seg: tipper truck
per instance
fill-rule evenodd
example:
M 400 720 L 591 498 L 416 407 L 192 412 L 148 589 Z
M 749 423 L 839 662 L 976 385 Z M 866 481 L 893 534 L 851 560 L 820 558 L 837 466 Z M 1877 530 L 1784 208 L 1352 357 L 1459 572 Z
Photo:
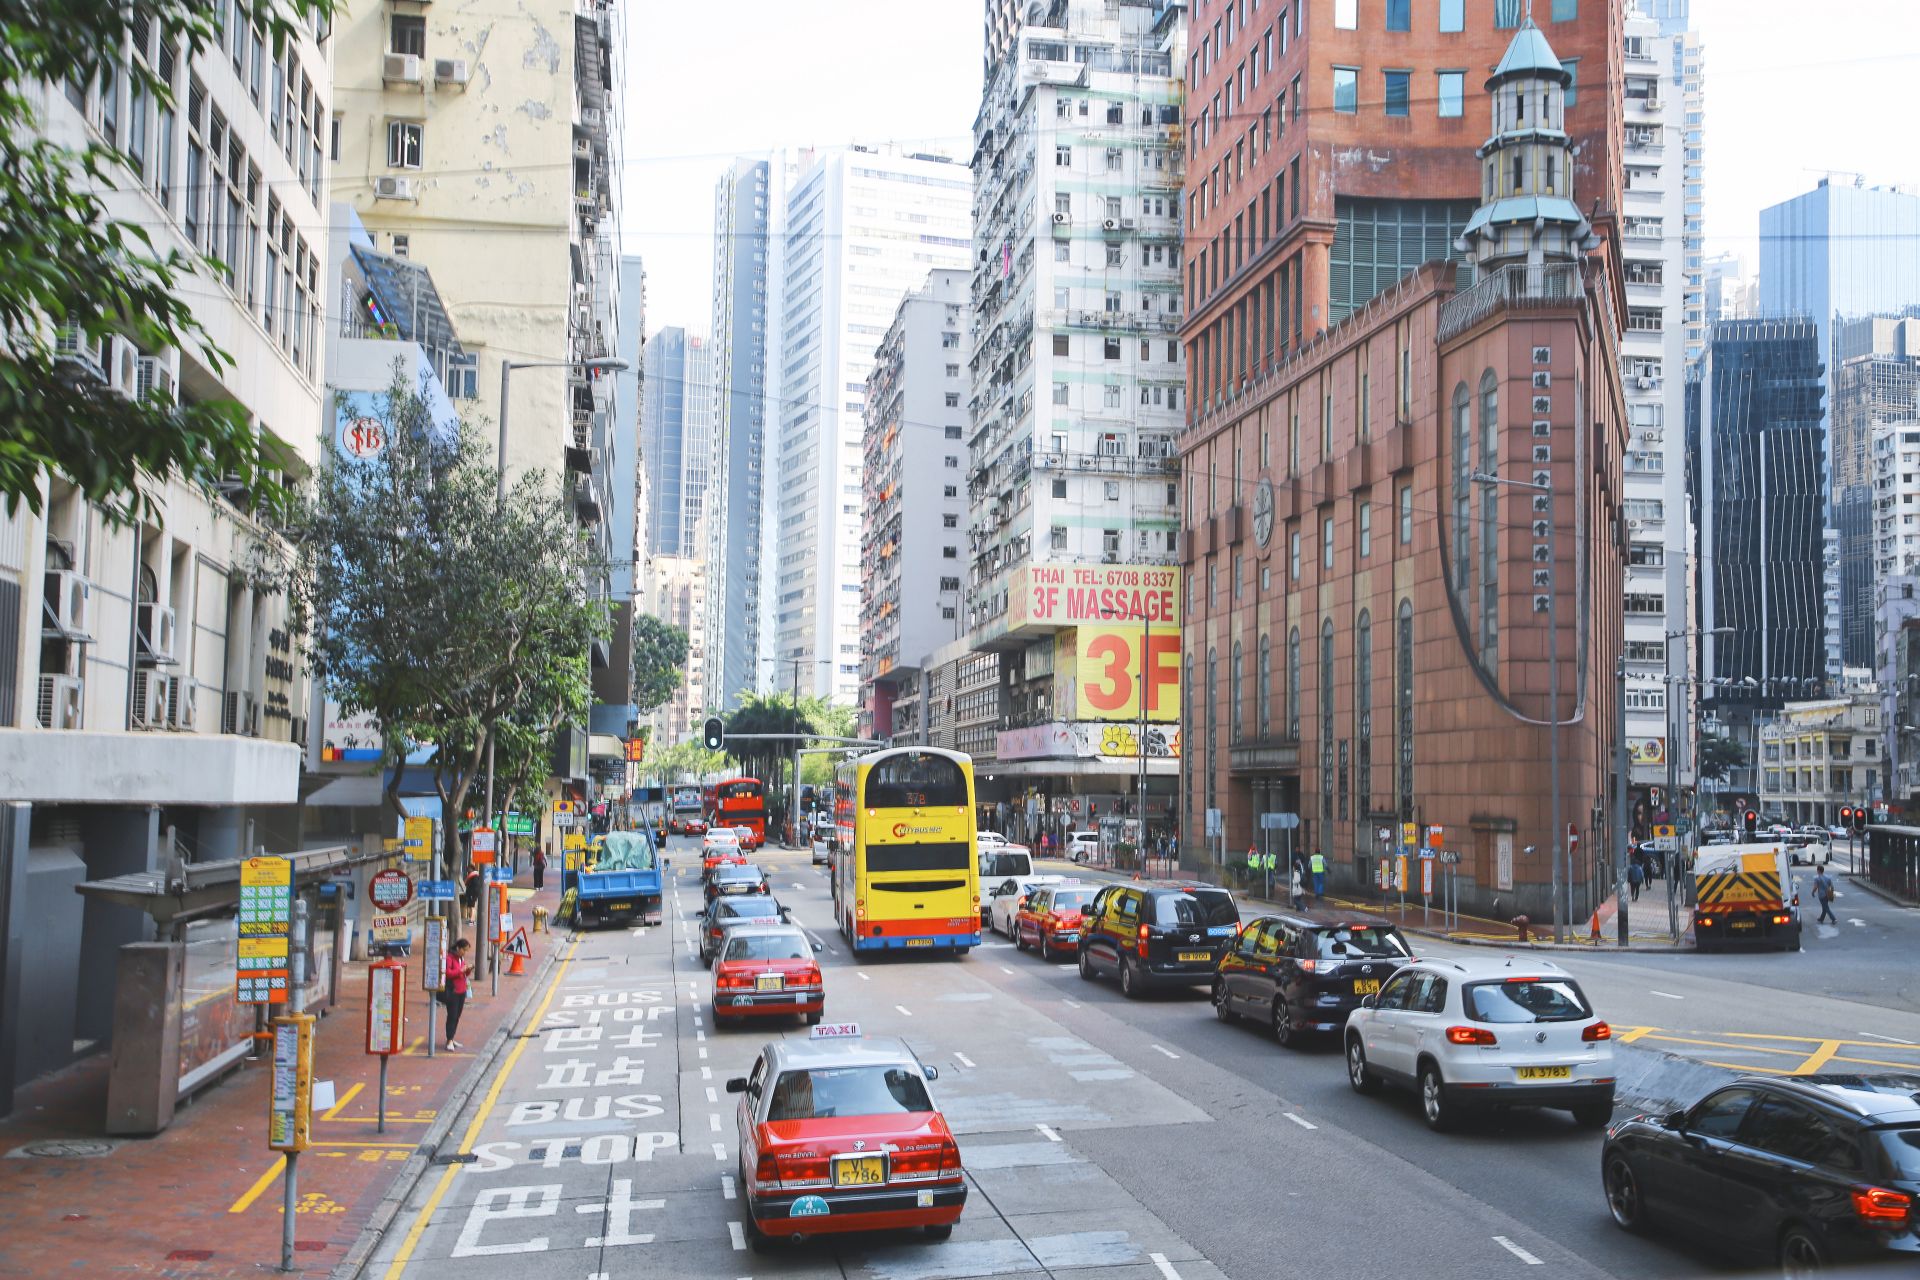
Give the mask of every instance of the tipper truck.
M 1699 850 L 1693 869 L 1695 891 L 1694 928 L 1698 951 L 1719 950 L 1730 944 L 1770 945 L 1787 951 L 1800 948 L 1801 922 L 1789 851 L 1785 843 L 1706 845 Z
M 574 916 L 578 926 L 587 927 L 607 922 L 657 924 L 662 922 L 662 873 L 652 838 L 644 831 L 619 831 L 606 834 L 602 851 L 590 868 L 574 873 L 576 894 Z

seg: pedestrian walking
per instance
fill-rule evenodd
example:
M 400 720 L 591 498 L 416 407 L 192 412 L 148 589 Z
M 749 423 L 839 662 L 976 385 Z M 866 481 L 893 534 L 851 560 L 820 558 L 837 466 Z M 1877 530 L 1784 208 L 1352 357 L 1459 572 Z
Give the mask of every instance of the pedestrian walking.
M 478 919 L 475 914 L 481 894 L 481 878 L 478 866 L 469 865 L 461 898 L 465 916 L 470 920 Z
M 1631 900 L 1638 900 L 1645 876 L 1640 863 L 1637 859 L 1630 862 L 1627 877 Z
M 1315 906 L 1319 905 L 1324 896 L 1326 861 L 1323 854 L 1316 852 L 1310 856 L 1309 866 L 1312 882 L 1312 894 Z
M 445 984 L 438 997 L 447 1010 L 446 1035 L 446 1047 L 451 1050 L 462 1048 L 456 1038 L 457 1029 L 468 993 L 470 968 L 466 957 L 471 945 L 470 939 L 460 938 L 451 947 L 445 963 Z
M 1303 891 L 1302 878 L 1299 865 L 1296 861 L 1290 869 L 1289 900 L 1290 906 L 1297 911 L 1300 907 Z
M 1820 905 L 1820 913 L 1815 923 L 1832 923 L 1837 925 L 1837 919 L 1832 912 L 1832 903 L 1836 895 L 1834 882 L 1827 870 L 1827 864 L 1822 863 L 1814 879 L 1813 886 L 1815 896 Z
M 533 889 L 538 890 L 543 887 L 547 860 L 544 848 L 536 848 L 532 856 Z

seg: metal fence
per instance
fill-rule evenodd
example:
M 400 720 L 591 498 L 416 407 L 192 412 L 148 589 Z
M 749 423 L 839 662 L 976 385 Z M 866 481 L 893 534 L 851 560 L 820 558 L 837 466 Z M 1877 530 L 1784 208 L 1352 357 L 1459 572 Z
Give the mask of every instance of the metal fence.
M 1871 884 L 1908 901 L 1920 901 L 1920 827 L 1877 825 L 1868 830 L 1867 874 Z

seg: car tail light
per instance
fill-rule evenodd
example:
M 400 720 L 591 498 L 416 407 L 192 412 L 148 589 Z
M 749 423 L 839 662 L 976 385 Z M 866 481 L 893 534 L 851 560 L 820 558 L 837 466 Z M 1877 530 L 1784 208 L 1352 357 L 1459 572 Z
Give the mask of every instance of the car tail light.
M 1314 959 L 1306 959 L 1298 961 L 1298 968 L 1304 973 L 1311 974 L 1316 972 L 1320 967 L 1320 962 Z
M 779 1168 L 775 1155 L 764 1153 L 759 1156 L 756 1164 L 755 1175 L 756 1181 L 763 1183 L 776 1183 L 779 1178 Z
M 888 1167 L 889 1180 L 902 1181 L 932 1180 L 940 1177 L 943 1171 L 943 1144 L 931 1143 L 911 1149 L 896 1150 L 889 1156 Z
M 1696 927 L 1711 927 L 1714 923 L 1713 917 L 1705 915 L 1696 915 L 1695 922 Z
M 1785 925 L 1791 923 L 1791 916 L 1783 914 L 1778 914 L 1771 917 L 1771 922 L 1776 925 Z
M 802 985 L 817 986 L 822 984 L 822 973 L 817 967 L 810 967 L 797 974 L 797 981 Z
M 1857 1218 L 1866 1226 L 1896 1228 L 1905 1224 L 1912 1209 L 1912 1198 L 1907 1194 L 1896 1190 L 1867 1186 L 1852 1188 L 1851 1196 Z
M 1143 957 L 1147 955 L 1149 949 L 1150 927 L 1143 923 L 1138 926 L 1137 933 L 1137 952 Z
M 1065 926 L 1080 923 L 1081 916 L 1079 912 L 1055 912 L 1051 914 L 1051 920 L 1057 926 Z
M 780 1182 L 783 1188 L 824 1185 L 828 1181 L 830 1165 L 829 1159 L 824 1156 L 795 1156 L 781 1155 L 776 1158 Z
M 754 986 L 755 979 L 751 974 L 743 973 L 720 973 L 716 979 L 716 987 L 723 990 L 750 989 Z
M 1612 1034 L 1610 1026 L 1602 1020 L 1583 1028 L 1582 1037 L 1583 1042 L 1593 1042 L 1611 1040 Z
M 1449 1042 L 1462 1045 L 1492 1046 L 1497 1044 L 1497 1040 L 1493 1033 L 1481 1028 L 1462 1026 L 1455 1026 L 1447 1028 L 1446 1037 Z
M 714 939 L 718 939 L 723 936 L 724 930 L 717 927 L 710 930 L 709 936 Z

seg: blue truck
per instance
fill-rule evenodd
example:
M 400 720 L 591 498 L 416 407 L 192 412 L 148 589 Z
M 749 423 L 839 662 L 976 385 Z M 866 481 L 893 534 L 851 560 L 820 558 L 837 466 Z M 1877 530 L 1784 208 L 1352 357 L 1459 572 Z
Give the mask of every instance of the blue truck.
M 607 923 L 626 923 L 658 924 L 662 922 L 662 873 L 656 849 L 650 834 L 644 831 L 619 831 L 606 834 L 602 851 L 590 870 L 571 873 L 575 894 L 574 921 L 581 928 Z

